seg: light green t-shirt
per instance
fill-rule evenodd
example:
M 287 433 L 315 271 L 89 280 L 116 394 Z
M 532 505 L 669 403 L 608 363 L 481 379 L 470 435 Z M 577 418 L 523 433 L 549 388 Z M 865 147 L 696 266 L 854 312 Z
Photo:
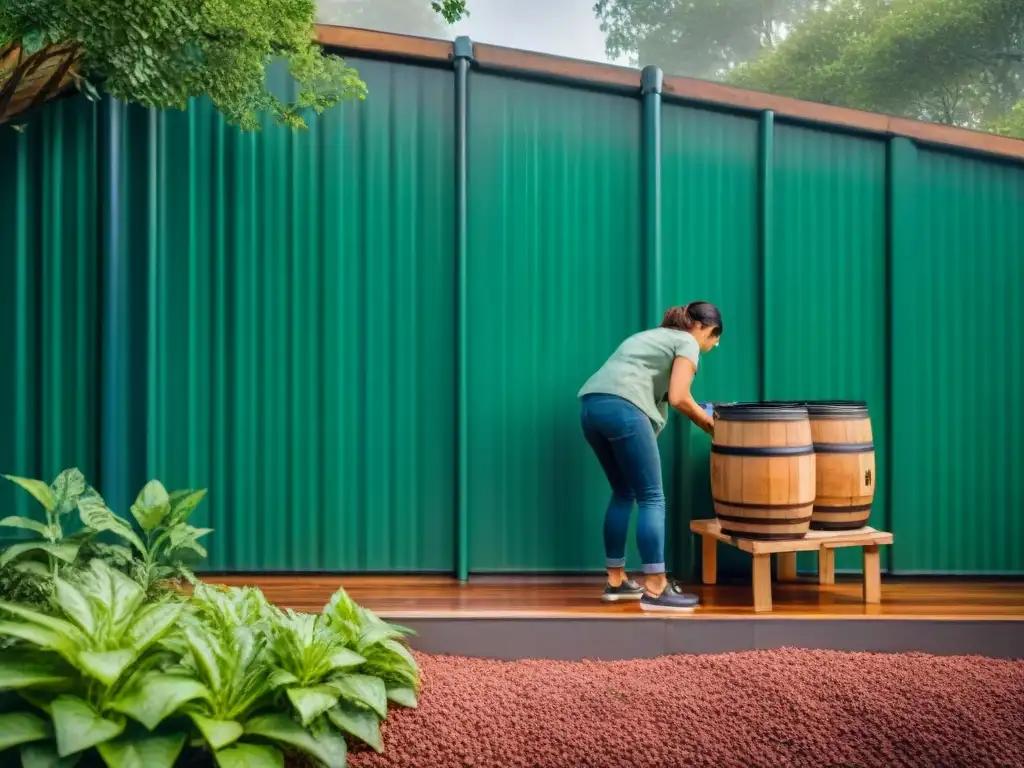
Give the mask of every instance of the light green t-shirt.
M 590 394 L 607 394 L 619 396 L 641 409 L 650 419 L 657 434 L 665 427 L 668 414 L 668 391 L 673 363 L 676 357 L 685 357 L 698 366 L 700 348 L 696 340 L 689 332 L 665 328 L 655 328 L 632 335 L 624 341 L 601 367 L 581 388 L 578 397 Z

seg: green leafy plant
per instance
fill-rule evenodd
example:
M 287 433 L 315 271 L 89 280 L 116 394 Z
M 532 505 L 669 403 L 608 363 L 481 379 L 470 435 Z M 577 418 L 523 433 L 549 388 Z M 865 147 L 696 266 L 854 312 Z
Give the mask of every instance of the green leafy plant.
M 151 598 L 162 593 L 178 579 L 194 582 L 196 578 L 185 562 L 189 556 L 204 558 L 208 555 L 200 540 L 212 530 L 193 526 L 188 521 L 206 494 L 206 490 L 181 490 L 169 493 L 159 481 L 152 480 L 142 489 L 131 508 L 131 514 L 137 526 L 110 510 L 98 492 L 89 486 L 79 469 L 66 469 L 49 485 L 41 481 L 11 476 L 5 476 L 31 494 L 42 506 L 44 513 L 41 520 L 23 516 L 9 516 L 0 521 L 0 527 L 31 533 L 31 538 L 13 543 L 0 552 L 0 598 L 21 602 L 43 603 L 52 590 L 54 580 L 61 572 L 82 567 L 95 557 L 101 557 L 136 580 Z M 81 525 L 80 529 L 67 535 L 68 517 L 76 508 Z M 99 540 L 97 533 L 110 533 L 121 542 L 112 544 Z
M 176 659 L 159 641 L 174 630 L 185 605 L 163 601 L 146 605 L 143 588 L 98 558 L 74 580 L 55 578 L 54 615 L 9 602 L 0 603 L 0 633 L 17 639 L 17 644 L 0 657 L 0 691 L 17 691 L 24 705 L 0 715 L 0 750 L 19 747 L 24 765 L 53 765 L 95 748 L 107 766 L 138 765 L 132 759 L 144 754 L 147 767 L 173 766 L 186 741 L 186 732 L 151 733 L 186 702 L 206 692 L 190 677 L 168 671 Z
M 304 127 L 306 112 L 319 113 L 345 99 L 365 97 L 366 90 L 356 71 L 337 56 L 325 54 L 315 42 L 315 0 L 223 0 L 201 3 L 179 0 L 127 5 L 119 0 L 5 0 L 0 6 L 0 123 L 57 94 L 71 78 L 85 94 L 95 97 L 97 86 L 120 99 L 156 108 L 184 108 L 190 98 L 207 95 L 230 122 L 248 130 L 259 128 L 261 113 L 290 127 Z M 266 69 L 274 59 L 283 59 L 297 86 L 286 99 L 270 90 L 266 82 Z M 441 0 L 430 4 L 450 23 L 465 11 L 465 0 Z
M 7 577 L 8 583 L 16 581 L 15 573 L 20 574 L 38 588 L 41 597 L 48 593 L 48 587 L 63 565 L 74 565 L 78 559 L 80 550 L 91 532 L 84 529 L 65 537 L 66 517 L 75 510 L 82 498 L 91 492 L 81 472 L 77 469 L 66 469 L 49 485 L 39 480 L 7 475 L 3 476 L 33 496 L 43 508 L 42 520 L 24 516 L 9 516 L 0 520 L 0 528 L 13 529 L 32 534 L 28 540 L 17 542 L 6 547 L 0 556 L 0 568 L 13 570 Z M 26 580 L 20 580 L 19 585 L 25 589 Z
M 297 750 L 332 768 L 345 765 L 347 750 L 344 738 L 322 718 L 309 718 L 303 721 L 293 716 L 283 689 L 287 685 L 298 689 L 298 679 L 281 670 L 273 648 L 273 638 L 279 624 L 285 617 L 256 590 L 224 589 L 198 584 L 191 600 L 192 616 L 184 627 L 183 665 L 207 690 L 207 695 L 191 704 L 186 710 L 218 764 L 224 768 L 243 765 L 258 768 L 282 765 L 284 751 Z
M 346 766 L 349 740 L 362 742 L 378 752 L 383 749 L 380 730 L 390 702 L 415 707 L 420 684 L 417 663 L 401 640 L 410 630 L 388 624 L 338 590 L 320 615 L 278 610 L 258 589 L 223 588 L 197 582 L 185 601 L 147 600 L 147 586 L 168 567 L 159 563 L 182 542 L 195 543 L 205 532 L 186 523 L 204 492 L 184 491 L 168 495 L 155 480 L 144 487 L 131 511 L 143 534 L 109 510 L 96 493 L 83 494 L 78 501 L 84 523 L 93 531 L 111 532 L 129 542 L 136 569 L 135 580 L 96 556 L 83 571 L 66 564 L 53 579 L 51 603 L 42 608 L 0 600 L 0 638 L 10 646 L 0 657 L 0 751 L 18 749 L 24 766 L 70 766 L 95 757 L 111 768 L 159 768 L 192 758 L 224 768 L 281 768 L 287 754 L 300 754 L 327 768 Z
M 142 533 L 137 533 L 129 521 L 115 514 L 97 493 L 81 499 L 78 506 L 83 524 L 91 530 L 110 532 L 120 539 L 124 544 L 101 545 L 97 548 L 102 555 L 127 568 L 130 574 L 150 595 L 169 579 L 180 577 L 194 583 L 195 576 L 182 559 L 188 552 L 205 559 L 207 552 L 199 540 L 211 532 L 210 528 L 198 528 L 189 524 L 189 519 L 206 494 L 206 490 L 181 490 L 169 494 L 159 481 L 151 480 L 142 489 L 131 508 L 131 514 Z
M 418 667 L 408 650 L 398 640 L 406 631 L 389 625 L 351 601 L 341 589 L 321 614 L 315 616 L 277 609 L 256 589 L 228 589 L 198 584 L 190 601 L 190 615 L 183 628 L 182 664 L 209 692 L 183 706 L 219 766 L 247 765 L 255 768 L 280 764 L 286 752 L 298 751 L 327 767 L 346 765 L 347 736 L 381 752 L 380 723 L 386 718 L 389 700 L 405 706 L 415 706 L 419 684 Z

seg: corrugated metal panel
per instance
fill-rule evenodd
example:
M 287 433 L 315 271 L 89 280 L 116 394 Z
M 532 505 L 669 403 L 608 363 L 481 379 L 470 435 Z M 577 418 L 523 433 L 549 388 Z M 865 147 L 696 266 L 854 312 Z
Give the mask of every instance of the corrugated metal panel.
M 599 466 L 581 435 L 575 392 L 625 335 L 643 327 L 639 213 L 640 187 L 640 107 L 637 99 L 473 73 L 470 89 L 469 271 L 469 507 L 471 519 L 471 566 L 474 571 L 595 569 L 603 567 L 602 522 L 609 492 Z
M 124 406 L 135 426 L 131 473 L 116 492 L 132 494 L 151 475 L 173 486 L 210 486 L 211 568 L 234 570 L 453 570 L 456 502 L 456 263 L 453 227 L 453 77 L 449 71 L 358 60 L 371 99 L 330 112 L 299 135 L 271 126 L 256 136 L 229 130 L 205 102 L 183 113 L 128 112 L 126 221 L 130 255 L 132 384 Z M 666 104 L 663 113 L 663 266 L 659 300 L 667 304 L 705 297 L 721 305 L 728 326 L 721 349 L 706 358 L 695 385 L 698 399 L 865 397 L 872 409 L 882 484 L 873 521 L 894 529 L 893 566 L 896 571 L 1024 572 L 1023 488 L 1015 460 L 1022 454 L 1024 227 L 1024 167 L 914 148 L 908 139 L 891 140 L 888 195 L 883 142 L 779 124 L 774 139 L 767 262 L 760 249 L 758 124 L 749 118 Z M 641 222 L 641 107 L 638 99 L 473 72 L 470 88 L 469 399 L 469 504 L 473 571 L 600 569 L 606 483 L 579 430 L 574 392 L 624 336 L 643 327 L 649 314 Z M 0 383 L 8 430 L 0 439 L 0 471 L 47 477 L 74 463 L 96 478 L 99 393 L 100 272 L 96 118 L 93 106 L 73 99 L 49 107 L 24 135 L 0 132 L 0 157 L 14 178 L 0 189 L 0 266 L 0 354 L 16 373 Z M 706 438 L 676 419 L 661 441 L 669 502 L 669 563 L 684 577 L 695 563 L 687 520 L 711 514 Z M 723 571 L 745 572 L 749 559 L 723 549 Z M 0 485 L 0 506 L 25 511 L 9 486 Z M 856 554 L 838 564 L 857 568 Z
M 911 199 L 913 223 L 904 246 L 894 254 L 893 487 L 894 569 L 900 572 L 1024 573 L 1024 480 L 1020 469 L 1024 448 L 1024 220 L 1024 167 L 919 149 L 912 176 L 893 180 Z
M 697 400 L 731 401 L 757 399 L 759 388 L 758 358 L 760 292 L 757 241 L 757 120 L 666 104 L 663 110 L 663 303 L 669 305 L 709 299 L 721 309 L 726 329 L 719 348 L 704 358 L 693 386 Z M 660 441 L 668 506 L 668 533 L 673 571 L 687 577 L 696 562 L 688 520 L 713 516 L 709 475 L 710 439 L 675 414 Z M 723 547 L 718 561 L 723 574 L 749 568 L 749 556 Z
M 98 336 L 97 311 L 100 295 L 98 279 L 96 137 L 94 107 L 84 100 L 72 99 L 50 104 L 42 117 L 21 134 L 9 129 L 0 130 L 0 163 L 5 171 L 0 193 L 0 353 L 6 371 L 0 381 L 0 472 L 51 480 L 63 467 L 78 466 L 95 483 L 98 451 Z M 24 514 L 38 505 L 8 482 L 0 482 L 0 514 Z
M 354 60 L 369 88 L 368 101 L 330 111 L 300 134 L 267 125 L 259 135 L 243 135 L 226 127 L 205 102 L 184 113 L 131 112 L 132 198 L 134 281 L 140 316 L 138 377 L 148 383 L 137 436 L 142 475 L 160 477 L 170 486 L 211 487 L 205 520 L 217 530 L 210 540 L 210 569 L 393 571 L 453 570 L 454 566 L 454 324 L 452 78 L 448 72 Z
M 775 134 L 772 247 L 766 272 L 766 327 L 762 328 L 766 399 L 864 399 L 869 404 L 876 449 L 876 465 L 882 482 L 877 490 L 870 524 L 883 528 L 886 524 L 885 498 L 887 353 L 886 248 L 886 144 L 881 141 L 777 124 Z M 861 569 L 859 551 L 839 550 L 835 567 L 842 569 Z M 801 558 L 801 567 L 814 565 L 816 558 L 812 555 Z

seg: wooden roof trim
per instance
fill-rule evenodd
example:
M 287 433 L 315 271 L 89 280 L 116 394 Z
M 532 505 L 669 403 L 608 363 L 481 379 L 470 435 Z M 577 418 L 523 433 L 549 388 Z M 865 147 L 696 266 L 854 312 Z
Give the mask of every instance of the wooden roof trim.
M 454 45 L 448 41 L 394 34 L 370 30 L 328 25 L 316 25 L 317 41 L 323 45 L 338 48 L 351 53 L 363 52 L 373 54 L 438 61 L 450 60 Z
M 883 115 L 742 89 L 722 84 L 676 76 L 665 76 L 663 93 L 670 97 L 718 105 L 727 108 L 757 111 L 772 110 L 780 117 L 885 135 L 903 136 L 923 142 L 961 148 L 977 152 L 1024 159 L 1024 141 L 956 127 Z M 629 88 L 640 88 L 641 71 L 636 69 L 478 43 L 474 47 L 474 59 L 481 66 Z M 436 61 L 448 61 L 453 54 L 453 43 L 446 41 L 338 26 L 316 25 L 319 43 L 354 54 L 361 53 Z
M 683 99 L 716 104 L 726 107 L 761 111 L 772 110 L 779 116 L 809 122 L 839 126 L 849 129 L 912 138 L 923 142 L 964 148 L 975 151 L 1024 159 L 1024 141 L 1017 139 L 946 125 L 890 116 L 812 102 L 683 77 L 667 76 L 664 83 L 663 94 Z
M 641 72 L 636 69 L 515 49 L 492 45 L 474 43 L 474 60 L 483 67 L 490 67 L 521 71 L 561 78 L 565 78 L 614 86 L 640 88 Z

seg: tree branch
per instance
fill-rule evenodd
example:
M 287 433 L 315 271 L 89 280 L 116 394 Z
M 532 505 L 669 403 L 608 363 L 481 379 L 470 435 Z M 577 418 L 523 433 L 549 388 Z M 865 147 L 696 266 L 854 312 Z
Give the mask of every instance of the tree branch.
M 27 59 L 23 58 L 24 49 L 20 46 L 18 62 L 13 73 L 0 91 L 0 123 L 4 122 L 7 117 L 6 112 L 22 81 L 33 74 L 43 64 L 47 61 L 63 54 L 69 50 L 67 47 L 55 48 L 46 48 L 31 55 Z
M 40 89 L 31 101 L 27 109 L 31 109 L 47 101 L 58 88 L 71 68 L 79 58 L 80 50 L 77 46 L 72 46 L 69 50 L 65 60 L 51 76 L 42 89 Z

